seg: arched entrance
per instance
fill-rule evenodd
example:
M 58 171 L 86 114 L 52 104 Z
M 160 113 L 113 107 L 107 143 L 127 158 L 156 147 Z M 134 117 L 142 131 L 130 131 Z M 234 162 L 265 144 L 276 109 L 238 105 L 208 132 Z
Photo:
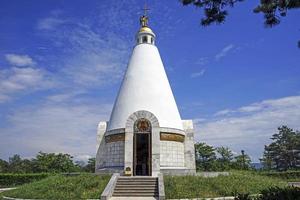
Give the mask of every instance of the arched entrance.
M 133 175 L 136 176 L 151 176 L 151 172 L 152 162 L 151 164 L 152 157 L 151 148 L 152 150 L 151 139 L 151 124 L 147 119 L 143 118 L 136 120 L 134 124 L 134 132 L 133 159 Z

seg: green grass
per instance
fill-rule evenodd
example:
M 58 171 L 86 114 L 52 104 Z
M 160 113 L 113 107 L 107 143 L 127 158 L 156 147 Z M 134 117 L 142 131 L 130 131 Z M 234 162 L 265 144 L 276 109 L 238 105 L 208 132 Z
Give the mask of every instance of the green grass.
M 229 176 L 221 176 L 213 178 L 205 178 L 198 176 L 164 176 L 166 197 L 167 199 L 188 198 L 194 198 L 228 196 L 232 196 L 235 192 L 255 194 L 259 193 L 261 190 L 276 186 L 282 188 L 286 186 L 289 179 L 286 179 L 275 177 L 266 176 L 256 172 L 252 172 L 232 171 Z M 67 176 L 59 175 L 51 176 L 41 180 L 19 186 L 18 189 L 1 193 L 0 194 L 5 196 L 21 198 L 40 199 L 78 199 L 99 198 L 110 178 L 109 175 L 102 176 L 90 174 L 82 174 L 78 176 Z
M 232 196 L 235 192 L 244 193 L 257 194 L 262 190 L 274 186 L 283 187 L 287 186 L 287 181 L 278 178 L 263 176 L 255 172 L 247 172 L 235 171 L 231 172 L 229 176 L 222 176 L 211 178 L 205 178 L 197 176 L 164 176 L 166 197 L 167 199 L 188 198 L 195 198 L 228 196 Z
M 42 180 L 27 184 L 22 185 L 15 190 L 7 191 L 0 194 L 4 196 L 20 198 L 41 199 L 80 199 L 97 198 L 99 199 L 101 194 L 109 180 L 111 176 L 107 175 L 103 176 L 88 174 L 84 174 L 76 176 L 68 176 L 58 175 L 49 177 Z

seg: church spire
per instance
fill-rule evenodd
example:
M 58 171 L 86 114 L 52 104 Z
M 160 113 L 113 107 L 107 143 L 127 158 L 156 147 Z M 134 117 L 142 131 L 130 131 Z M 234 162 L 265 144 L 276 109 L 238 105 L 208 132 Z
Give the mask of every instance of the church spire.
M 151 29 L 148 25 L 148 21 L 149 19 L 147 15 L 147 11 L 150 10 L 145 3 L 144 9 L 143 7 L 144 13 L 140 18 L 140 26 L 141 26 L 138 33 L 137 34 L 136 39 L 137 37 L 137 44 L 150 44 L 154 45 L 155 43 L 155 35 Z
M 148 27 L 148 20 L 147 11 L 151 10 L 147 7 L 147 4 L 145 4 L 143 9 L 144 13 L 144 15 L 140 17 L 140 25 L 143 27 Z

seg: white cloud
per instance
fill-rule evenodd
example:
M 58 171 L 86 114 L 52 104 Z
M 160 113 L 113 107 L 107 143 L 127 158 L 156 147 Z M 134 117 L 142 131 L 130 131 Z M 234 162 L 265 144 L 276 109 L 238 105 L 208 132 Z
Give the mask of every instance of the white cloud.
M 27 55 L 10 54 L 6 54 L 5 57 L 6 59 L 11 65 L 16 66 L 22 67 L 27 66 L 31 66 L 35 64 L 35 63 L 32 58 Z
M 196 78 L 204 75 L 204 74 L 206 70 L 204 69 L 203 69 L 198 72 L 193 73 L 189 76 L 192 78 Z
M 292 96 L 278 99 L 272 99 L 259 102 L 233 110 L 228 109 L 217 113 L 215 119 L 199 122 L 196 125 L 198 133 L 195 138 L 199 141 L 204 141 L 217 146 L 223 145 L 224 146 L 229 146 L 234 149 L 232 150 L 239 151 L 244 148 L 256 161 L 262 155 L 263 149 L 265 144 L 269 144 L 271 142 L 270 137 L 277 132 L 277 127 L 283 125 L 287 125 L 295 129 L 300 129 L 300 96 Z M 222 112 L 227 116 L 220 117 Z
M 79 159 L 83 159 L 82 155 L 86 155 L 95 156 L 96 150 L 96 131 L 97 125 L 100 120 L 107 120 L 111 109 L 111 104 L 85 104 L 57 103 L 53 104 L 48 102 L 40 105 L 28 106 L 21 109 L 16 109 L 7 117 L 6 126 L 0 127 L 1 136 L 0 145 L 0 157 L 4 157 L 17 153 L 26 156 L 30 156 L 35 155 L 38 151 L 51 152 L 57 152 L 69 153 Z
M 21 68 L 12 67 L 12 68 L 0 70 L 0 102 L 4 102 L 8 100 L 13 96 L 21 92 L 25 92 L 29 93 L 33 91 L 42 89 L 49 88 L 52 83 L 51 82 L 48 78 L 46 72 L 40 69 L 32 68 L 31 67 Z
M 63 20 L 55 17 L 49 17 L 41 19 L 40 19 L 38 23 L 37 28 L 40 30 L 53 30 L 59 26 L 65 23 L 66 21 L 67 20 Z
M 195 63 L 196 64 L 202 66 L 206 65 L 209 61 L 209 58 L 207 57 L 202 57 L 198 59 Z
M 222 110 L 215 113 L 214 116 L 221 116 L 226 115 L 233 112 L 233 111 L 229 109 L 224 109 L 226 110 Z
M 218 60 L 219 60 L 223 57 L 225 57 L 228 53 L 230 51 L 234 48 L 234 45 L 232 44 L 230 44 L 228 45 L 222 49 L 219 53 L 215 55 L 215 59 Z

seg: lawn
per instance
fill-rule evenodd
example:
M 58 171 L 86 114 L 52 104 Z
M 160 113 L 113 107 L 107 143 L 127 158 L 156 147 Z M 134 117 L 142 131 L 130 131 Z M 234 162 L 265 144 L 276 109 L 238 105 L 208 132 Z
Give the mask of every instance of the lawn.
M 271 177 L 261 175 L 255 172 L 247 172 L 235 171 L 231 172 L 229 176 L 222 176 L 211 178 L 205 178 L 197 176 L 164 176 L 166 197 L 167 199 L 188 198 L 216 197 L 225 196 L 232 196 L 235 192 L 244 193 L 257 194 L 262 190 L 274 186 L 283 187 L 287 186 L 287 181 L 282 179 Z
M 90 174 L 84 174 L 76 176 L 69 176 L 57 175 L 46 178 L 42 180 L 31 183 L 25 184 L 19 187 L 15 190 L 7 191 L 0 194 L 4 196 L 21 198 L 38 199 L 78 199 L 99 198 L 110 178 L 109 175 L 102 176 Z
M 211 178 L 205 178 L 198 176 L 164 176 L 166 197 L 168 199 L 185 198 L 231 196 L 236 192 L 243 193 L 257 194 L 262 190 L 274 186 L 283 187 L 287 186 L 287 179 L 267 176 L 256 172 L 232 171 L 229 176 L 222 176 Z M 1 193 L 0 195 L 12 197 L 36 199 L 78 199 L 99 198 L 110 178 L 109 175 L 103 175 L 84 174 L 76 176 L 67 176 L 59 175 L 51 176 L 41 180 L 19 186 L 18 189 Z

